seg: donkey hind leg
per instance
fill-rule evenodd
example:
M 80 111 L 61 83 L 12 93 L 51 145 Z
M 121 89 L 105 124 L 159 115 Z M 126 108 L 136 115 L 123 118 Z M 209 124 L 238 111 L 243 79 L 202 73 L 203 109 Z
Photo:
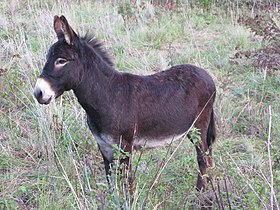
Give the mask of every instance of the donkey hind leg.
M 198 191 L 205 190 L 207 185 L 207 179 L 208 181 L 207 174 L 207 168 L 212 167 L 212 146 L 209 147 L 208 143 L 207 142 L 207 130 L 208 126 L 199 126 L 197 127 L 201 129 L 201 141 L 199 145 L 196 145 L 197 158 L 199 169 L 199 171 L 197 181 L 197 185 L 196 187 Z M 208 123 L 205 124 L 208 125 Z
M 207 132 L 207 137 L 208 153 L 208 163 L 210 167 L 212 167 L 214 166 L 214 162 L 212 154 L 212 146 L 215 141 L 216 137 L 216 130 L 215 121 L 214 112 L 212 108 L 211 117 L 210 115 L 210 120 Z
M 196 187 L 198 191 L 200 191 L 206 189 L 207 181 L 207 177 L 206 177 L 208 165 L 207 162 L 207 157 L 205 156 L 205 152 L 202 146 L 202 144 L 198 145 L 200 146 L 196 146 L 197 156 L 197 158 L 199 169 L 197 180 L 197 185 Z

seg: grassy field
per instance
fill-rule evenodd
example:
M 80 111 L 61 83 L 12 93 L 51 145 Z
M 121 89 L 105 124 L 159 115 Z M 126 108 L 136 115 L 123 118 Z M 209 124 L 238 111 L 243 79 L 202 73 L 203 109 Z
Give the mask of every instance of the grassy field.
M 250 5 L 250 2 L 212 1 L 203 0 L 197 1 L 178 0 L 172 4 L 168 4 L 163 1 L 154 1 L 153 5 L 145 1 L 137 1 L 133 4 L 126 1 L 82 1 L 66 0 L 61 3 L 57 1 L 2 0 L 0 4 L 0 168 L 0 209 L 198 209 L 208 200 L 212 200 L 213 209 L 279 209 L 280 193 L 280 65 L 264 66 L 256 65 L 265 63 L 267 57 L 264 49 L 276 49 L 279 56 L 279 10 L 276 5 Z M 193 146 L 186 137 L 178 149 L 176 143 L 170 147 L 155 149 L 133 154 L 133 163 L 137 179 L 136 189 L 133 195 L 129 195 L 125 187 L 115 174 L 111 177 L 116 181 L 113 189 L 109 189 L 104 174 L 102 158 L 86 124 L 85 113 L 77 102 L 73 93 L 69 91 L 49 106 L 38 105 L 33 96 L 33 88 L 37 77 L 40 73 L 43 66 L 48 48 L 57 39 L 53 30 L 53 18 L 55 14 L 64 14 L 74 29 L 82 35 L 89 32 L 104 42 L 104 46 L 114 58 L 116 68 L 122 71 L 145 75 L 156 72 L 177 64 L 190 63 L 206 69 L 214 79 L 218 89 L 215 107 L 218 135 L 214 150 L 215 167 L 208 172 L 211 181 L 206 192 L 198 193 L 195 189 L 197 170 L 196 154 Z M 260 22 L 253 18 L 258 14 L 265 14 L 263 22 L 278 26 L 278 35 L 261 34 Z

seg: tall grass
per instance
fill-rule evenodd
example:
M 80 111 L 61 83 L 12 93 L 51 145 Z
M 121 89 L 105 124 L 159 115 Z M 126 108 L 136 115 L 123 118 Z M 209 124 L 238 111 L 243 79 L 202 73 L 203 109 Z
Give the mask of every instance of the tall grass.
M 177 1 L 175 7 L 169 7 L 162 1 L 158 1 L 153 4 L 138 1 L 134 4 L 126 1 L 95 2 L 85 1 L 15 1 L 1 1 L 0 44 L 0 167 L 0 209 L 121 209 L 184 209 L 199 208 L 209 202 L 216 209 L 279 209 L 280 161 L 278 156 L 280 145 L 279 74 L 267 74 L 267 69 L 255 69 L 248 60 L 240 59 L 232 64 L 231 59 L 238 50 L 249 50 L 263 46 L 249 30 L 237 23 L 238 16 L 246 12 L 252 15 L 252 10 L 235 4 L 225 9 L 219 9 L 217 3 L 205 0 L 205 5 L 194 7 L 194 2 Z M 32 95 L 34 83 L 43 66 L 48 48 L 56 39 L 52 27 L 54 14 L 64 14 L 74 29 L 82 35 L 89 31 L 104 42 L 104 46 L 114 57 L 117 69 L 131 73 L 148 74 L 182 63 L 191 63 L 207 69 L 214 79 L 218 89 L 215 108 L 218 130 L 218 138 L 214 148 L 216 166 L 207 173 L 211 181 L 207 191 L 199 194 L 195 189 L 197 170 L 195 147 L 185 138 L 177 150 L 175 144 L 168 147 L 146 150 L 142 153 L 135 152 L 132 159 L 133 166 L 136 171 L 136 187 L 133 195 L 129 194 L 125 184 L 115 172 L 111 178 L 115 184 L 110 189 L 105 178 L 102 160 L 95 142 L 86 125 L 85 114 L 77 102 L 72 92 L 66 93 L 49 106 L 41 106 L 34 99 Z

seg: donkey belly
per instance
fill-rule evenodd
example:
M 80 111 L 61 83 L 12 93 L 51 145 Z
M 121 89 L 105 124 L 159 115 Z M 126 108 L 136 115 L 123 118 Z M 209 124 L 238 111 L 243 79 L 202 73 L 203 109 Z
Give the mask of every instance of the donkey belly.
M 188 117 L 184 112 L 180 116 L 174 113 L 166 114 L 165 112 L 165 117 L 159 118 L 156 120 L 150 120 L 147 122 L 139 122 L 139 128 L 137 132 L 136 137 L 133 142 L 134 147 L 136 148 L 144 146 L 150 148 L 163 146 L 171 143 L 183 137 L 187 134 L 188 129 L 191 127 L 193 122 L 195 118 L 195 113 L 191 114 L 190 113 Z
M 142 147 L 152 148 L 159 147 L 169 144 L 170 144 L 179 139 L 185 136 L 186 134 L 187 133 L 183 133 L 178 135 L 179 134 L 164 137 L 160 137 L 156 138 L 155 137 L 151 138 L 147 137 L 137 138 L 135 139 L 133 145 L 135 149 L 139 149 Z

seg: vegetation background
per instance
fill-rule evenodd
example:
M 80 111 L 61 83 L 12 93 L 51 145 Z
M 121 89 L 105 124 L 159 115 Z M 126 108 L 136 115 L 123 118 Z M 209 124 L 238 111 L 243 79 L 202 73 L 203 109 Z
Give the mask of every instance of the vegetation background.
M 197 209 L 210 203 L 214 209 L 279 209 L 280 189 L 280 42 L 279 2 L 275 1 L 181 0 L 128 1 L 124 0 L 92 1 L 66 0 L 62 1 L 42 0 L 1 0 L 0 5 L 0 189 L 0 209 Z M 207 191 L 199 194 L 195 189 L 197 170 L 196 156 L 194 147 L 186 137 L 178 148 L 174 145 L 134 154 L 133 163 L 137 179 L 136 189 L 133 195 L 128 194 L 124 185 L 114 175 L 115 184 L 112 189 L 108 189 L 104 173 L 102 159 L 96 144 L 87 127 L 84 112 L 77 102 L 72 92 L 67 93 L 48 106 L 39 105 L 33 98 L 33 86 L 43 66 L 48 48 L 56 39 L 52 24 L 54 14 L 64 14 L 74 29 L 82 35 L 89 32 L 99 38 L 115 60 L 116 68 L 121 71 L 142 74 L 150 74 L 167 68 L 175 64 L 190 63 L 206 69 L 214 79 L 218 89 L 215 106 L 218 134 L 217 141 L 214 147 L 215 167 L 208 172 L 210 182 Z

